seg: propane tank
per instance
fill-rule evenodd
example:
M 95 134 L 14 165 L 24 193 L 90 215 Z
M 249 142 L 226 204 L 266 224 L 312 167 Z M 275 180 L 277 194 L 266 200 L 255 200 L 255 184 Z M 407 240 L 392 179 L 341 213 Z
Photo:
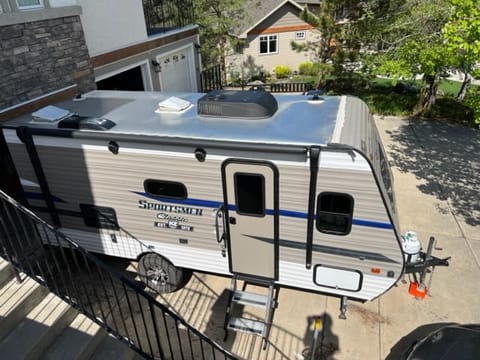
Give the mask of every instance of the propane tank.
M 421 244 L 418 239 L 417 234 L 413 231 L 407 231 L 403 239 L 403 250 L 405 257 L 405 261 L 408 263 L 414 263 L 420 260 L 420 256 Z

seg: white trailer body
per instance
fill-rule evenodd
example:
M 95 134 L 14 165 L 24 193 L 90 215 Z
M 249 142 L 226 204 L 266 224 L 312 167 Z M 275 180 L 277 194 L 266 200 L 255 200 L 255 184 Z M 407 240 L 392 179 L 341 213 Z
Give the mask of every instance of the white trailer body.
M 157 253 L 177 267 L 231 276 L 235 274 L 272 281 L 276 284 L 363 300 L 371 300 L 384 293 L 401 278 L 405 267 L 398 229 L 390 172 L 375 125 L 366 105 L 355 97 L 316 97 L 297 95 L 272 95 L 259 91 L 205 94 L 96 91 L 57 105 L 76 115 L 59 120 L 33 119 L 29 114 L 3 124 L 2 130 L 30 208 L 58 227 L 89 251 L 136 260 L 148 250 Z M 168 100 L 183 104 L 184 110 L 159 109 L 159 103 Z M 261 107 L 258 113 L 251 109 Z

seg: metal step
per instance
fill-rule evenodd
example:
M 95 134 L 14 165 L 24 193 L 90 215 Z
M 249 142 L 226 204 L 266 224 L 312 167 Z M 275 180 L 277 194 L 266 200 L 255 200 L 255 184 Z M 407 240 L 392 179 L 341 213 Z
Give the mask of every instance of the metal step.
M 265 334 L 266 326 L 263 322 L 250 319 L 231 317 L 228 322 L 227 327 L 228 330 L 238 331 L 241 332 L 258 335 L 263 337 Z
M 267 306 L 268 302 L 268 296 L 256 293 L 248 292 L 237 290 L 233 293 L 232 301 L 233 301 L 239 304 L 255 306 L 257 307 L 264 308 Z

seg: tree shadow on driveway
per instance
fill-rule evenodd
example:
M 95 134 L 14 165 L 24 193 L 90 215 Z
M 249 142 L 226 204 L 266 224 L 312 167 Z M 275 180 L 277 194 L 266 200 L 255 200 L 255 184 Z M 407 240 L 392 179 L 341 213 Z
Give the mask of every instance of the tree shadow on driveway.
M 396 167 L 402 172 L 414 174 L 422 183 L 416 187 L 424 193 L 435 196 L 438 200 L 447 200 L 454 215 L 462 217 L 466 224 L 473 226 L 480 225 L 480 130 L 462 127 L 444 123 L 432 123 L 416 120 L 409 120 L 406 124 L 389 133 L 393 142 L 387 149 Z

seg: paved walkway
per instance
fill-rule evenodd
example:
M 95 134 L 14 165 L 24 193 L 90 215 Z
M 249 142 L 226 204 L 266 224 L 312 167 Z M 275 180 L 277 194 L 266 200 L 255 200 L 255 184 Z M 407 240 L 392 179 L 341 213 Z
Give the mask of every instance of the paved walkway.
M 356 360 L 383 359 L 394 360 L 418 336 L 433 329 L 441 323 L 480 323 L 480 162 L 480 131 L 447 125 L 416 122 L 395 118 L 377 118 L 377 124 L 390 160 L 393 170 L 401 231 L 416 230 L 425 247 L 430 236 L 435 236 L 438 241 L 434 254 L 439 257 L 452 256 L 450 268 L 440 267 L 435 271 L 430 297 L 420 301 L 408 295 L 408 284 L 401 282 L 378 300 L 363 304 L 350 302 L 346 321 L 338 319 L 339 300 L 334 298 L 286 289 L 280 289 L 279 301 L 270 338 L 271 344 L 266 352 L 260 349 L 260 339 L 251 335 L 231 334 L 227 341 L 223 342 L 223 319 L 227 298 L 228 279 L 196 273 L 185 289 L 161 298 L 179 311 L 187 320 L 228 349 L 246 359 L 302 359 L 302 350 L 311 345 L 313 333 L 311 316 L 322 315 L 324 319 L 321 340 L 322 355 L 316 359 Z

